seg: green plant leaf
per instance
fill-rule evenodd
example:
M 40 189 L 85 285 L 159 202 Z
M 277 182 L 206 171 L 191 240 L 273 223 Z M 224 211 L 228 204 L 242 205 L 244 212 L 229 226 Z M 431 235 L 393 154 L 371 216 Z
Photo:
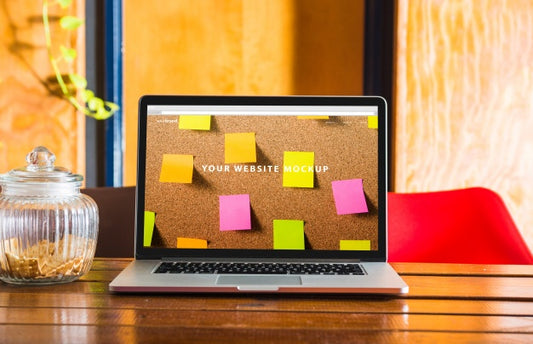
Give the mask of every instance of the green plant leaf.
M 119 110 L 121 108 L 118 105 L 112 102 L 107 101 L 106 100 L 105 105 L 109 110 L 110 114 L 112 114 Z
M 72 0 L 57 0 L 57 2 L 61 7 L 62 8 L 64 9 L 70 6 L 72 2 Z
M 74 60 L 77 56 L 77 53 L 75 49 L 64 47 L 66 46 L 61 45 L 60 48 L 61 53 L 63 58 L 68 62 L 70 63 L 74 61 Z
M 87 86 L 87 81 L 84 77 L 74 73 L 69 73 L 68 75 L 70 80 L 74 86 L 78 89 L 85 89 Z
M 98 120 L 104 120 L 112 116 L 113 114 L 118 108 L 116 104 L 108 102 L 104 102 L 101 98 L 95 97 L 89 100 L 87 104 L 90 111 L 92 117 Z M 111 108 L 111 107 L 114 109 L 107 110 Z
M 81 94 L 81 97 L 84 102 L 87 102 L 94 97 L 94 92 L 90 90 L 86 89 L 84 89 Z
M 83 20 L 77 17 L 73 16 L 67 16 L 69 15 L 61 17 L 60 21 L 60 25 L 63 29 L 70 30 L 74 30 L 81 26 L 83 24 Z
M 113 114 L 113 113 L 108 111 L 104 108 L 100 108 L 93 117 L 98 120 L 104 120 L 112 116 Z
M 46 46 L 51 66 L 54 72 L 56 80 L 61 92 L 59 94 L 65 98 L 74 108 L 88 116 L 97 119 L 106 119 L 113 115 L 118 109 L 117 105 L 111 102 L 105 102 L 102 98 L 95 97 L 94 92 L 86 89 L 87 85 L 87 81 L 85 77 L 75 73 L 63 74 L 60 69 L 58 63 L 62 60 L 71 63 L 77 56 L 76 50 L 63 45 L 59 46 L 61 54 L 60 58 L 54 56 L 48 11 L 49 5 L 49 0 L 42 0 L 42 14 Z M 85 21 L 75 16 L 68 16 L 60 17 L 60 27 L 67 30 L 74 30 L 80 27 Z M 53 5 L 58 5 L 64 9 L 72 5 L 72 0 L 53 0 Z
M 105 111 L 104 105 L 104 101 L 100 98 L 96 97 L 92 97 L 94 98 L 89 99 L 87 103 L 88 107 L 91 111 L 96 112 L 100 111 L 100 109 L 104 108 Z

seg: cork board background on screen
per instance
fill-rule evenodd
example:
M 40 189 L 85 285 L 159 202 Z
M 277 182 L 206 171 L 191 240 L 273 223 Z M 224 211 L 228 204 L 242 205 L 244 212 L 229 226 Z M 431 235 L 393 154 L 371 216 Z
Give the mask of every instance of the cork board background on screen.
M 145 210 L 156 212 L 156 219 L 152 247 L 176 248 L 176 237 L 185 237 L 207 239 L 209 248 L 222 249 L 226 248 L 273 249 L 273 219 L 304 220 L 305 249 L 322 250 L 339 250 L 339 240 L 371 240 L 371 250 L 378 250 L 377 215 L 378 181 L 377 130 L 368 128 L 367 116 L 345 117 L 330 116 L 330 120 L 303 120 L 293 116 L 212 116 L 210 131 L 177 129 L 179 116 L 148 115 L 147 128 L 147 149 Z M 224 164 L 225 133 L 242 133 L 255 132 L 256 140 L 257 162 L 239 165 L 279 166 L 279 172 L 234 172 L 233 164 Z M 327 166 L 327 172 L 314 172 L 314 188 L 283 188 L 283 155 L 285 151 L 314 152 L 316 169 Z M 219 195 L 250 194 L 252 230 L 220 231 L 219 216 Z M 331 181 L 361 178 L 369 211 L 361 214 L 337 215 L 331 185 Z M 189 154 L 194 156 L 193 183 L 160 183 L 159 178 L 164 154 Z M 223 166 L 229 165 L 229 172 L 211 172 L 204 170 L 203 165 Z

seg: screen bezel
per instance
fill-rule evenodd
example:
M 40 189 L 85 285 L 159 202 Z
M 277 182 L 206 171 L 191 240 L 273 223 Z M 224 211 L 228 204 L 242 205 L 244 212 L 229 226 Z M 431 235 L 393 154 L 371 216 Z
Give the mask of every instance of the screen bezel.
M 265 259 L 339 260 L 386 261 L 387 249 L 387 106 L 384 98 L 376 96 L 207 96 L 185 95 L 144 95 L 139 101 L 137 172 L 135 238 L 135 259 L 142 259 L 185 258 Z M 144 247 L 143 242 L 145 193 L 147 112 L 149 105 L 252 105 L 263 106 L 267 105 L 286 106 L 333 106 L 337 105 L 352 106 L 378 106 L 378 205 L 378 250 L 372 251 L 309 250 L 273 250 L 251 249 L 189 249 Z

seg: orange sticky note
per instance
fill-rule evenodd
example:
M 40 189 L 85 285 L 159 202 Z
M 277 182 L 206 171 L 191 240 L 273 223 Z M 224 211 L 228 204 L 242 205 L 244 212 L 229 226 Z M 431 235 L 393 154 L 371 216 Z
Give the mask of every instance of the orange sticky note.
M 256 146 L 255 133 L 225 133 L 225 163 L 256 163 Z
M 210 130 L 211 119 L 211 115 L 181 115 L 179 118 L 179 129 L 198 130 Z
M 187 248 L 198 249 L 207 248 L 207 240 L 202 239 L 192 238 L 178 237 L 177 240 L 177 248 Z
M 368 121 L 368 128 L 375 129 L 379 128 L 378 127 L 378 116 L 369 116 L 367 117 Z
M 314 188 L 314 152 L 294 152 L 286 151 L 284 153 L 283 168 L 283 187 L 289 187 Z
M 188 183 L 192 183 L 193 173 L 193 155 L 168 154 L 164 154 L 162 164 L 159 182 Z

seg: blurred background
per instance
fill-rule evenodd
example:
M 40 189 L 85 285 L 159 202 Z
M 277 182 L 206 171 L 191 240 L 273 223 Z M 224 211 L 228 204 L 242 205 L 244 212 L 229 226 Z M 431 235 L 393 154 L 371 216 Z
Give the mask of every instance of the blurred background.
M 380 95 L 387 99 L 389 106 L 389 190 L 400 192 L 432 191 L 477 186 L 490 188 L 501 195 L 530 246 L 533 247 L 533 184 L 533 3 L 528 0 L 232 0 L 192 0 L 128 1 L 74 0 L 65 9 L 59 4 L 65 1 L 0 0 L 0 174 L 25 164 L 24 157 L 36 145 L 45 145 L 57 155 L 57 164 L 86 176 L 86 186 L 135 186 L 136 169 L 137 103 L 142 94 L 298 95 Z M 59 66 L 85 76 L 90 89 L 99 96 L 120 106 L 120 110 L 107 120 L 96 120 L 85 115 L 59 95 L 49 54 L 60 55 L 62 45 L 76 50 L 78 56 L 67 65 L 61 60 Z M 77 16 L 85 21 L 77 30 L 62 30 L 60 17 Z M 43 24 L 43 4 L 48 11 L 52 41 L 51 53 L 47 48 Z

